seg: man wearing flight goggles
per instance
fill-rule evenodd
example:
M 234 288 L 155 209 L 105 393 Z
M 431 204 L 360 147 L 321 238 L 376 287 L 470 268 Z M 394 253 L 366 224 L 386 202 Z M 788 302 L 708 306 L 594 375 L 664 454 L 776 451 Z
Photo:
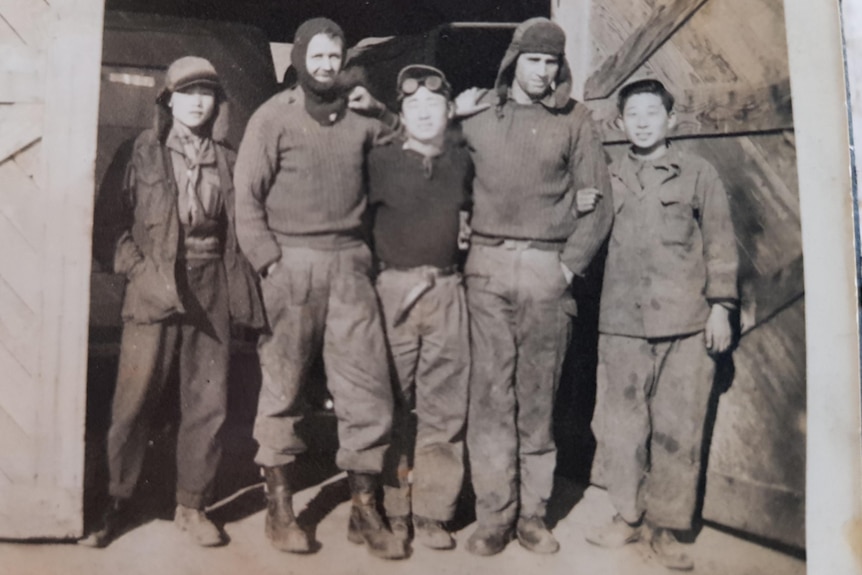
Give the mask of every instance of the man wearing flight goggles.
M 373 234 L 376 254 L 381 267 L 376 283 L 397 380 L 392 442 L 384 468 L 384 506 L 393 532 L 407 540 L 412 522 L 416 540 L 433 549 L 451 549 L 456 543 L 444 525 L 453 517 L 464 474 L 463 430 L 466 417 L 469 368 L 469 336 L 465 294 L 458 268 L 461 224 L 469 204 L 472 164 L 462 140 L 448 133 L 447 127 L 453 114 L 450 87 L 441 70 L 425 65 L 410 65 L 400 71 L 397 82 L 403 138 L 373 149 L 368 156 L 369 180 L 369 203 L 374 213 Z M 416 420 L 414 432 L 411 411 L 415 406 Z M 408 482 L 412 467 L 413 482 Z

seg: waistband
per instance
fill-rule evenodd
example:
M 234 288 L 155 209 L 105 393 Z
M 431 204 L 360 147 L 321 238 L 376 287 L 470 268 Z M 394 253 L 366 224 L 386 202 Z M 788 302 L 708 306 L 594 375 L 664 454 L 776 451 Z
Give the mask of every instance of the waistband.
M 566 244 L 565 240 L 558 241 L 544 240 L 530 240 L 505 238 L 481 235 L 474 232 L 470 238 L 470 242 L 477 245 L 489 247 L 497 247 L 512 250 L 535 249 L 545 251 L 563 252 Z
M 365 243 L 362 235 L 358 232 L 329 233 L 298 235 L 290 235 L 274 232 L 274 236 L 278 244 L 283 247 L 303 247 L 321 250 L 337 250 L 359 246 Z
M 378 266 L 379 272 L 391 272 L 409 274 L 413 274 L 425 276 L 444 277 L 455 275 L 459 272 L 458 267 L 454 265 L 441 268 L 436 266 L 428 265 L 409 267 L 392 266 L 380 260 Z

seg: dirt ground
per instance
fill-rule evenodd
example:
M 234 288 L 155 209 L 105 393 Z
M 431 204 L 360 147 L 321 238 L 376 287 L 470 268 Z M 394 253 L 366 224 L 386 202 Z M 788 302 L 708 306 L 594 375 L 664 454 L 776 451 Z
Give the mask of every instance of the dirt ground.
M 486 558 L 472 556 L 463 549 L 474 525 L 462 525 L 456 534 L 458 547 L 451 551 L 434 551 L 417 546 L 408 560 L 391 562 L 371 557 L 362 546 L 356 546 L 345 540 L 349 507 L 346 477 L 337 473 L 321 484 L 303 490 L 296 497 L 302 521 L 313 527 L 321 548 L 313 555 L 301 556 L 282 553 L 270 547 L 263 534 L 264 515 L 261 489 L 255 488 L 213 512 L 214 519 L 223 523 L 231 542 L 223 548 L 203 549 L 195 546 L 171 524 L 169 508 L 119 537 L 109 548 L 98 550 L 67 543 L 0 543 L 0 575 L 243 575 L 383 575 L 405 573 L 418 575 L 527 574 L 651 575 L 669 572 L 654 562 L 644 547 L 637 545 L 613 551 L 593 547 L 582 539 L 586 526 L 610 519 L 612 512 L 604 491 L 594 487 L 585 490 L 569 480 L 558 477 L 549 519 L 562 546 L 560 553 L 550 556 L 534 555 L 513 542 L 498 556 Z M 689 547 L 696 564 L 695 575 L 803 575 L 807 568 L 802 558 L 705 526 Z

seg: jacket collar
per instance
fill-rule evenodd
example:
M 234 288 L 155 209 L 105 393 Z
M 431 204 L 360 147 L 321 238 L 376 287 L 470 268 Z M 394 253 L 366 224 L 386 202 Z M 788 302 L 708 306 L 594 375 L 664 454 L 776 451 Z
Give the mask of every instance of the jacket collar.
M 668 149 L 666 155 L 654 160 L 643 160 L 634 154 L 631 148 L 627 151 L 626 156 L 627 163 L 632 165 L 636 171 L 643 164 L 648 164 L 654 168 L 667 171 L 669 175 L 677 176 L 681 173 L 682 157 L 682 152 L 668 141 Z

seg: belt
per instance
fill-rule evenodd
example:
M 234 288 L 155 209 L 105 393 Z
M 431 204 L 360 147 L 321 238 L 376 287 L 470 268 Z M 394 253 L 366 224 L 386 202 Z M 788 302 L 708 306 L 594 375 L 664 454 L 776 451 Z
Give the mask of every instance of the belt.
M 527 240 L 486 236 L 473 233 L 469 241 L 477 245 L 493 247 L 500 247 L 511 250 L 535 249 L 545 251 L 549 251 L 562 252 L 566 244 L 565 240 L 558 241 L 544 240 Z
M 457 266 L 453 265 L 442 268 L 428 265 L 406 268 L 390 266 L 381 261 L 379 270 L 400 273 L 404 273 L 416 276 L 416 284 L 404 295 L 394 313 L 393 324 L 398 325 L 404 321 L 412 308 L 422 296 L 435 287 L 437 278 L 449 277 L 458 273 Z
M 458 268 L 455 264 L 445 267 L 440 267 L 429 265 L 425 265 L 410 267 L 404 267 L 391 265 L 381 261 L 379 263 L 379 271 L 392 271 L 402 273 L 413 273 L 424 276 L 443 277 L 454 275 L 458 273 Z

